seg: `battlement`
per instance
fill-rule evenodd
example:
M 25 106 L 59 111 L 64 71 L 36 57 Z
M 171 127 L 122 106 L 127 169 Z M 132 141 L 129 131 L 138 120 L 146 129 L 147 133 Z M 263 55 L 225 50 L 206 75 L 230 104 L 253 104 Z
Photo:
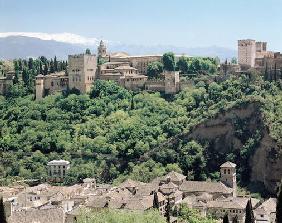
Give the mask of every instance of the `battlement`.
M 267 50 L 267 42 L 256 42 L 256 51 L 259 52 L 266 52 Z
M 247 40 L 238 40 L 238 46 L 255 45 L 254 44 L 256 43 L 255 40 L 249 39 L 245 39 Z

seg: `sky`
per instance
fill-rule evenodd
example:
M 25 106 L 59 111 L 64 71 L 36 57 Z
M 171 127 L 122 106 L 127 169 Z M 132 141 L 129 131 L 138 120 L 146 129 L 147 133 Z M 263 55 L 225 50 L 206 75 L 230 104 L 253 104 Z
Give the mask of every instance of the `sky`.
M 96 38 L 130 44 L 155 45 L 168 45 L 190 47 L 221 46 L 236 49 L 238 39 L 252 38 L 261 41 L 267 41 L 270 50 L 282 51 L 282 0 L 75 0 L 0 0 L 0 33 L 11 32 L 36 32 L 53 34 L 54 33 L 73 33 L 88 38 Z

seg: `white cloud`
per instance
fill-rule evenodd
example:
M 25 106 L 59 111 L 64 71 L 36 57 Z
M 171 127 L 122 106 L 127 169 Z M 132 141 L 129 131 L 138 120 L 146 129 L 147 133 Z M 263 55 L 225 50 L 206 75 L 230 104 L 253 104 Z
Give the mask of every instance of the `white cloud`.
M 12 36 L 22 36 L 38 38 L 44 40 L 52 40 L 60 42 L 75 44 L 90 45 L 97 45 L 98 41 L 98 39 L 94 38 L 90 38 L 81 36 L 76 34 L 68 33 L 56 33 L 52 34 L 48 33 L 32 32 L 3 32 L 5 33 L 0 33 L 0 38 Z

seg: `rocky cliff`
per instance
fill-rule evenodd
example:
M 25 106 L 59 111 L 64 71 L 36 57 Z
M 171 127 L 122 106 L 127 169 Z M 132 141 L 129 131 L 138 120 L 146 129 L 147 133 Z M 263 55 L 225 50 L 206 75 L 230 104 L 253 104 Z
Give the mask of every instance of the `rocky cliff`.
M 282 146 L 280 145 L 270 136 L 268 128 L 265 124 L 261 110 L 261 106 L 259 102 L 251 102 L 230 109 L 196 126 L 188 133 L 182 134 L 171 139 L 165 146 L 174 147 L 180 141 L 184 141 L 195 140 L 208 145 L 207 149 L 212 150 L 224 155 L 232 153 L 240 156 L 240 151 L 249 138 L 259 131 L 259 140 L 247 161 L 248 168 L 251 183 L 259 182 L 263 183 L 266 189 L 271 193 L 275 193 L 276 188 L 282 177 Z M 220 165 L 219 161 L 211 157 L 212 166 Z M 239 166 L 246 164 L 239 163 Z

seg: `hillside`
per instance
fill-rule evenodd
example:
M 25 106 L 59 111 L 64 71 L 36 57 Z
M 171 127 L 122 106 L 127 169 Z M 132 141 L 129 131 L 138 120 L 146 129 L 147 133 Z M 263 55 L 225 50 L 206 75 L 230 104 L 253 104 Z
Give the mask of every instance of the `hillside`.
M 252 182 L 261 183 L 265 186 L 268 191 L 274 194 L 276 192 L 275 189 L 282 176 L 282 144 L 278 142 L 275 138 L 270 135 L 269 127 L 265 121 L 263 107 L 265 106 L 259 101 L 245 101 L 231 107 L 225 111 L 220 112 L 213 117 L 208 119 L 193 127 L 189 132 L 180 134 L 170 139 L 164 144 L 160 146 L 160 150 L 166 149 L 168 150 L 178 148 L 182 145 L 194 140 L 206 146 L 206 149 L 210 155 L 206 157 L 207 166 L 209 172 L 214 172 L 220 163 L 223 163 L 227 157 L 237 164 L 239 171 L 239 179 L 243 182 L 247 182 L 250 178 Z
M 134 93 L 126 90 L 110 82 L 96 81 L 89 95 L 49 96 L 40 101 L 34 101 L 32 95 L 19 97 L 14 95 L 24 95 L 24 93 L 11 95 L 8 99 L 0 98 L 0 137 L 1 159 L 0 171 L 2 184 L 6 184 L 15 177 L 45 179 L 47 161 L 54 159 L 63 159 L 70 160 L 72 167 L 64 183 L 69 184 L 77 182 L 86 177 L 96 177 L 99 182 L 119 182 L 128 177 L 146 182 L 171 170 L 181 171 L 194 180 L 218 179 L 219 175 L 218 170 L 221 163 L 227 159 L 238 164 L 238 180 L 240 186 L 247 186 L 256 181 L 262 182 L 269 192 L 273 192 L 278 179 L 281 175 L 281 129 L 280 125 L 282 116 L 281 111 L 281 91 L 275 83 L 265 82 L 259 78 L 254 81 L 243 76 L 218 83 L 206 84 L 202 82 L 197 83 L 195 87 L 187 89 L 181 92 L 172 99 L 166 100 L 159 93 L 151 94 L 144 92 Z M 23 91 L 24 87 L 15 85 L 12 91 Z

